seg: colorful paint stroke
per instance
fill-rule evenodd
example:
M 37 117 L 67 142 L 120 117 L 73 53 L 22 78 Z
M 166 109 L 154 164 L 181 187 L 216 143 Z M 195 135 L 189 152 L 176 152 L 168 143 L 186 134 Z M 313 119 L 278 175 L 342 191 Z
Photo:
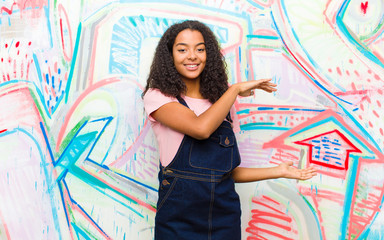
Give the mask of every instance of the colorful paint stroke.
M 219 39 L 228 66 L 229 84 L 253 79 L 270 78 L 279 86 L 275 94 L 256 93 L 255 97 L 238 99 L 235 104 L 237 114 L 235 118 L 241 130 L 237 135 L 243 165 L 249 167 L 275 166 L 283 161 L 293 161 L 296 168 L 303 168 L 311 164 L 318 168 L 318 176 L 308 181 L 297 181 L 280 179 L 236 185 L 242 204 L 242 239 L 305 240 L 384 239 L 384 212 L 382 208 L 384 189 L 384 108 L 384 55 L 384 3 L 380 0 L 311 0 L 235 0 L 231 1 L 173 0 L 116 1 L 94 0 L 73 1 L 65 0 L 7 0 L 0 3 L 0 215 L 0 239 L 153 239 L 154 218 L 156 211 L 159 157 L 156 140 L 144 111 L 141 96 L 155 47 L 162 34 L 171 24 L 187 19 L 197 19 L 207 24 Z

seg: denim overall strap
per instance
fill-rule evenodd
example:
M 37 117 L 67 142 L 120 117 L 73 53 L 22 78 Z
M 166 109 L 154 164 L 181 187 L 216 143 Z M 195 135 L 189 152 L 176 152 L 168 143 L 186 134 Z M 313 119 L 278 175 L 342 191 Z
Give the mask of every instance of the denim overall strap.
M 236 192 L 231 174 L 232 170 L 240 164 L 240 158 L 235 137 L 230 122 L 225 120 L 208 139 L 198 140 L 185 135 L 175 157 L 169 165 L 160 167 L 159 178 L 159 198 L 157 204 L 157 212 L 155 220 L 155 240 L 168 240 L 172 239 L 185 240 L 241 240 L 241 232 L 240 218 L 241 212 L 239 198 Z M 188 107 L 184 99 L 178 98 L 180 103 Z
M 235 136 L 233 132 L 231 123 L 228 121 L 223 121 L 219 127 L 214 131 L 208 139 L 200 140 L 195 139 L 187 135 L 185 135 L 175 157 L 168 166 L 162 168 L 163 174 L 167 174 L 179 177 L 187 178 L 202 181 L 206 181 L 210 182 L 214 181 L 218 182 L 229 176 L 232 170 L 240 164 L 240 157 Z M 179 102 L 185 106 L 188 107 L 187 103 L 180 97 L 178 97 Z M 176 159 L 184 159 L 179 161 Z

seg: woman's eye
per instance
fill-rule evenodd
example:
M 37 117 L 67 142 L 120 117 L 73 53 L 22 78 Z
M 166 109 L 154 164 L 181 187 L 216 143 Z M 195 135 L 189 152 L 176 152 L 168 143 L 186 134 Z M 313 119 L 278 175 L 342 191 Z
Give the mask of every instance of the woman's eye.
M 178 49 L 178 52 L 185 52 L 187 50 L 183 49 Z
M 199 49 L 198 48 L 198 52 L 204 52 L 206 50 L 203 48 Z

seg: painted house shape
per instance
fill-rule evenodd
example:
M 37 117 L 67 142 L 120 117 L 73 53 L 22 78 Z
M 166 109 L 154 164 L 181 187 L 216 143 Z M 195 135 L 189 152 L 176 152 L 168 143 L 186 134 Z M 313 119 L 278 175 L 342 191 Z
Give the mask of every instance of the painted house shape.
M 361 153 L 361 151 L 353 144 L 339 131 L 336 129 L 331 131 L 320 134 L 303 140 L 294 142 L 296 144 L 301 145 L 308 146 L 308 157 L 309 163 L 312 163 L 334 169 L 343 170 L 348 170 L 349 160 L 349 154 L 352 152 L 356 152 Z

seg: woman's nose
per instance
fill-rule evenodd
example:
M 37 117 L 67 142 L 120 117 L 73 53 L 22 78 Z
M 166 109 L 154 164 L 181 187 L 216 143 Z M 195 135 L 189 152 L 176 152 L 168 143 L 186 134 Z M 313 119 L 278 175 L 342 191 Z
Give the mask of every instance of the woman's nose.
M 188 59 L 196 59 L 196 55 L 194 51 L 189 51 Z

